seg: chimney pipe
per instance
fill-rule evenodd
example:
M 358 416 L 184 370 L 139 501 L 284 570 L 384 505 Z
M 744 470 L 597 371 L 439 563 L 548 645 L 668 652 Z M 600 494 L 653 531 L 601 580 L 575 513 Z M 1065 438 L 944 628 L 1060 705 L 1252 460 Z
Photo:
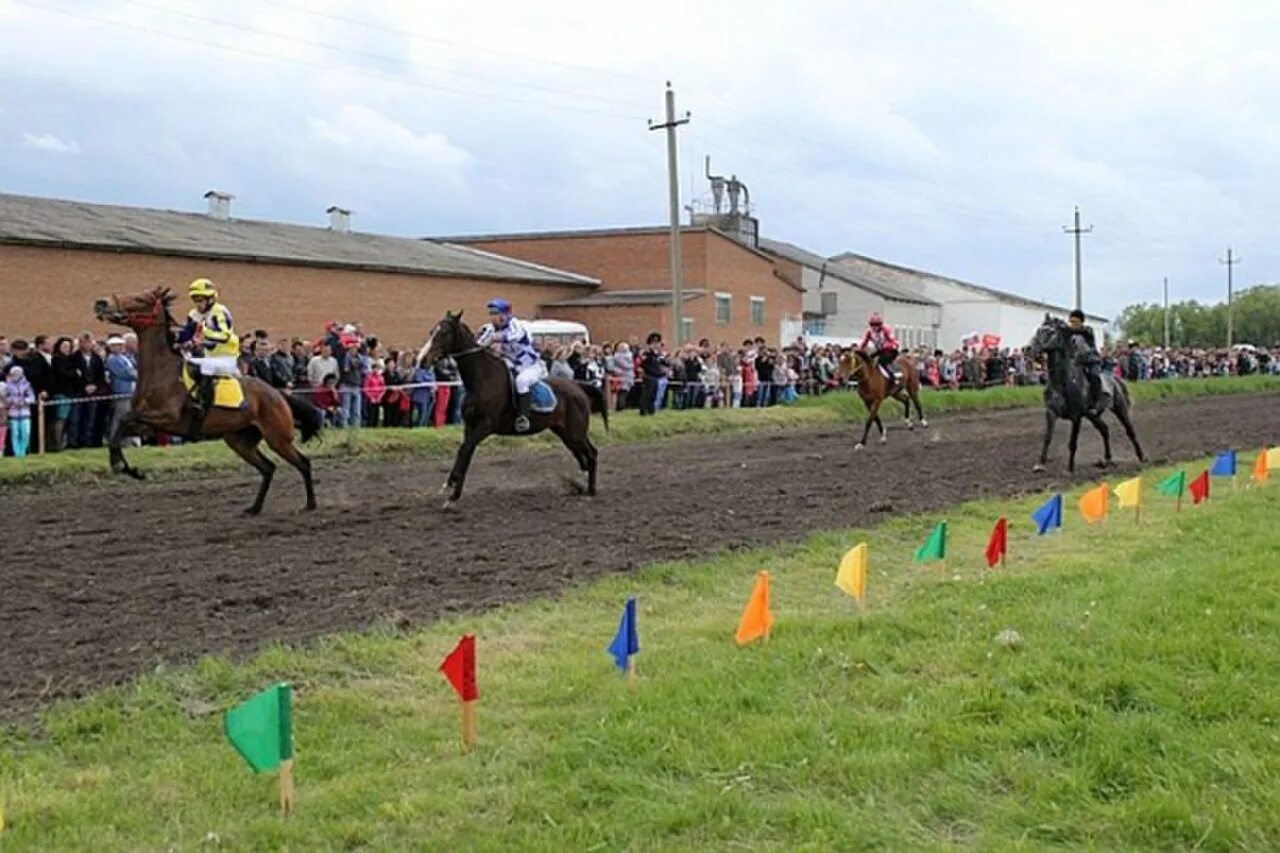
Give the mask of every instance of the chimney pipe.
M 229 220 L 230 214 L 231 202 L 234 196 L 228 193 L 214 190 L 210 190 L 203 195 L 208 203 L 208 215 L 214 219 Z
M 350 233 L 350 219 L 351 211 L 335 205 L 327 208 L 326 213 L 328 213 L 330 221 L 329 227 L 332 231 L 340 233 Z

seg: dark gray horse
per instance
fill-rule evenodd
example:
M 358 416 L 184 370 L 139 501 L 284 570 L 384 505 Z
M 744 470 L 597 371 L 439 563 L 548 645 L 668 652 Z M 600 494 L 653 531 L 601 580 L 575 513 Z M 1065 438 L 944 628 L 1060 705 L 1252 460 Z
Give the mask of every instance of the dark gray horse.
M 1033 357 L 1047 356 L 1049 380 L 1044 393 L 1046 412 L 1046 426 L 1041 456 L 1033 471 L 1044 471 L 1056 420 L 1063 419 L 1071 422 L 1068 469 L 1073 472 L 1081 421 L 1086 418 L 1101 435 L 1104 445 L 1104 459 L 1098 467 L 1108 467 L 1112 462 L 1109 429 L 1101 418 L 1109 409 L 1122 424 L 1140 461 L 1145 459 L 1130 417 L 1132 402 L 1127 386 L 1123 380 L 1106 371 L 1102 373 L 1098 413 L 1088 412 L 1088 380 L 1077 360 L 1078 347 L 1087 345 L 1077 336 L 1069 334 L 1066 322 L 1046 314 L 1045 319 L 1029 343 Z

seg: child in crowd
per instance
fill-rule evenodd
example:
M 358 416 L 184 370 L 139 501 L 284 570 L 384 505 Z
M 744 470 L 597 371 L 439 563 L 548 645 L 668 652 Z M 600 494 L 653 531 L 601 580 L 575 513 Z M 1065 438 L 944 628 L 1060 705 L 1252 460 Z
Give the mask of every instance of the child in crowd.
M 341 420 L 340 401 L 337 388 L 337 375 L 332 372 L 323 377 L 321 386 L 314 391 L 311 398 L 313 403 L 325 413 L 326 422 L 330 425 L 342 426 Z
M 21 366 L 13 365 L 9 369 L 3 388 L 1 401 L 7 417 L 8 429 L 11 433 L 12 449 L 15 457 L 24 457 L 27 453 L 31 432 L 31 408 L 36 402 L 34 391 Z M 4 437 L 0 435 L 0 443 Z

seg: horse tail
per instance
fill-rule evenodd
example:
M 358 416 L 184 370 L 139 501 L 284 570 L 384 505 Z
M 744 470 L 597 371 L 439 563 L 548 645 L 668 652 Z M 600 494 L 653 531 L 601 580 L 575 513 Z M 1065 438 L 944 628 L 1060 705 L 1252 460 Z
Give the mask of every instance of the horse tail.
M 308 442 L 319 433 L 324 423 L 323 412 L 311 402 L 293 394 L 281 393 L 291 412 L 295 425 L 301 434 L 303 444 Z
M 601 415 L 603 422 L 605 431 L 609 432 L 609 407 L 602 389 L 594 383 L 584 383 L 582 386 L 590 401 L 590 408 Z

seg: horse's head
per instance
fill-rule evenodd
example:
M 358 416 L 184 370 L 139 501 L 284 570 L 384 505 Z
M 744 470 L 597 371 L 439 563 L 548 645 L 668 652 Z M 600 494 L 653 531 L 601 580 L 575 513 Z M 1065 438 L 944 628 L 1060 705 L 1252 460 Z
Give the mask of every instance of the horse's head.
M 1046 313 L 1044 321 L 1033 335 L 1029 345 L 1032 356 L 1037 358 L 1047 352 L 1062 348 L 1061 333 L 1066 324 L 1061 319 L 1053 317 Z
M 418 364 L 432 364 L 444 358 L 462 353 L 477 346 L 472 331 L 461 320 L 463 311 L 455 313 L 447 311 L 444 318 L 436 324 L 418 355 Z
M 860 372 L 866 362 L 865 356 L 855 346 L 843 351 L 838 361 L 836 373 L 837 379 L 843 383 Z
M 158 287 L 138 294 L 121 297 L 113 294 L 110 299 L 97 299 L 94 304 L 94 315 L 100 321 L 125 326 L 139 332 L 154 326 L 160 326 L 167 329 L 169 322 L 168 306 L 175 300 L 168 288 Z

